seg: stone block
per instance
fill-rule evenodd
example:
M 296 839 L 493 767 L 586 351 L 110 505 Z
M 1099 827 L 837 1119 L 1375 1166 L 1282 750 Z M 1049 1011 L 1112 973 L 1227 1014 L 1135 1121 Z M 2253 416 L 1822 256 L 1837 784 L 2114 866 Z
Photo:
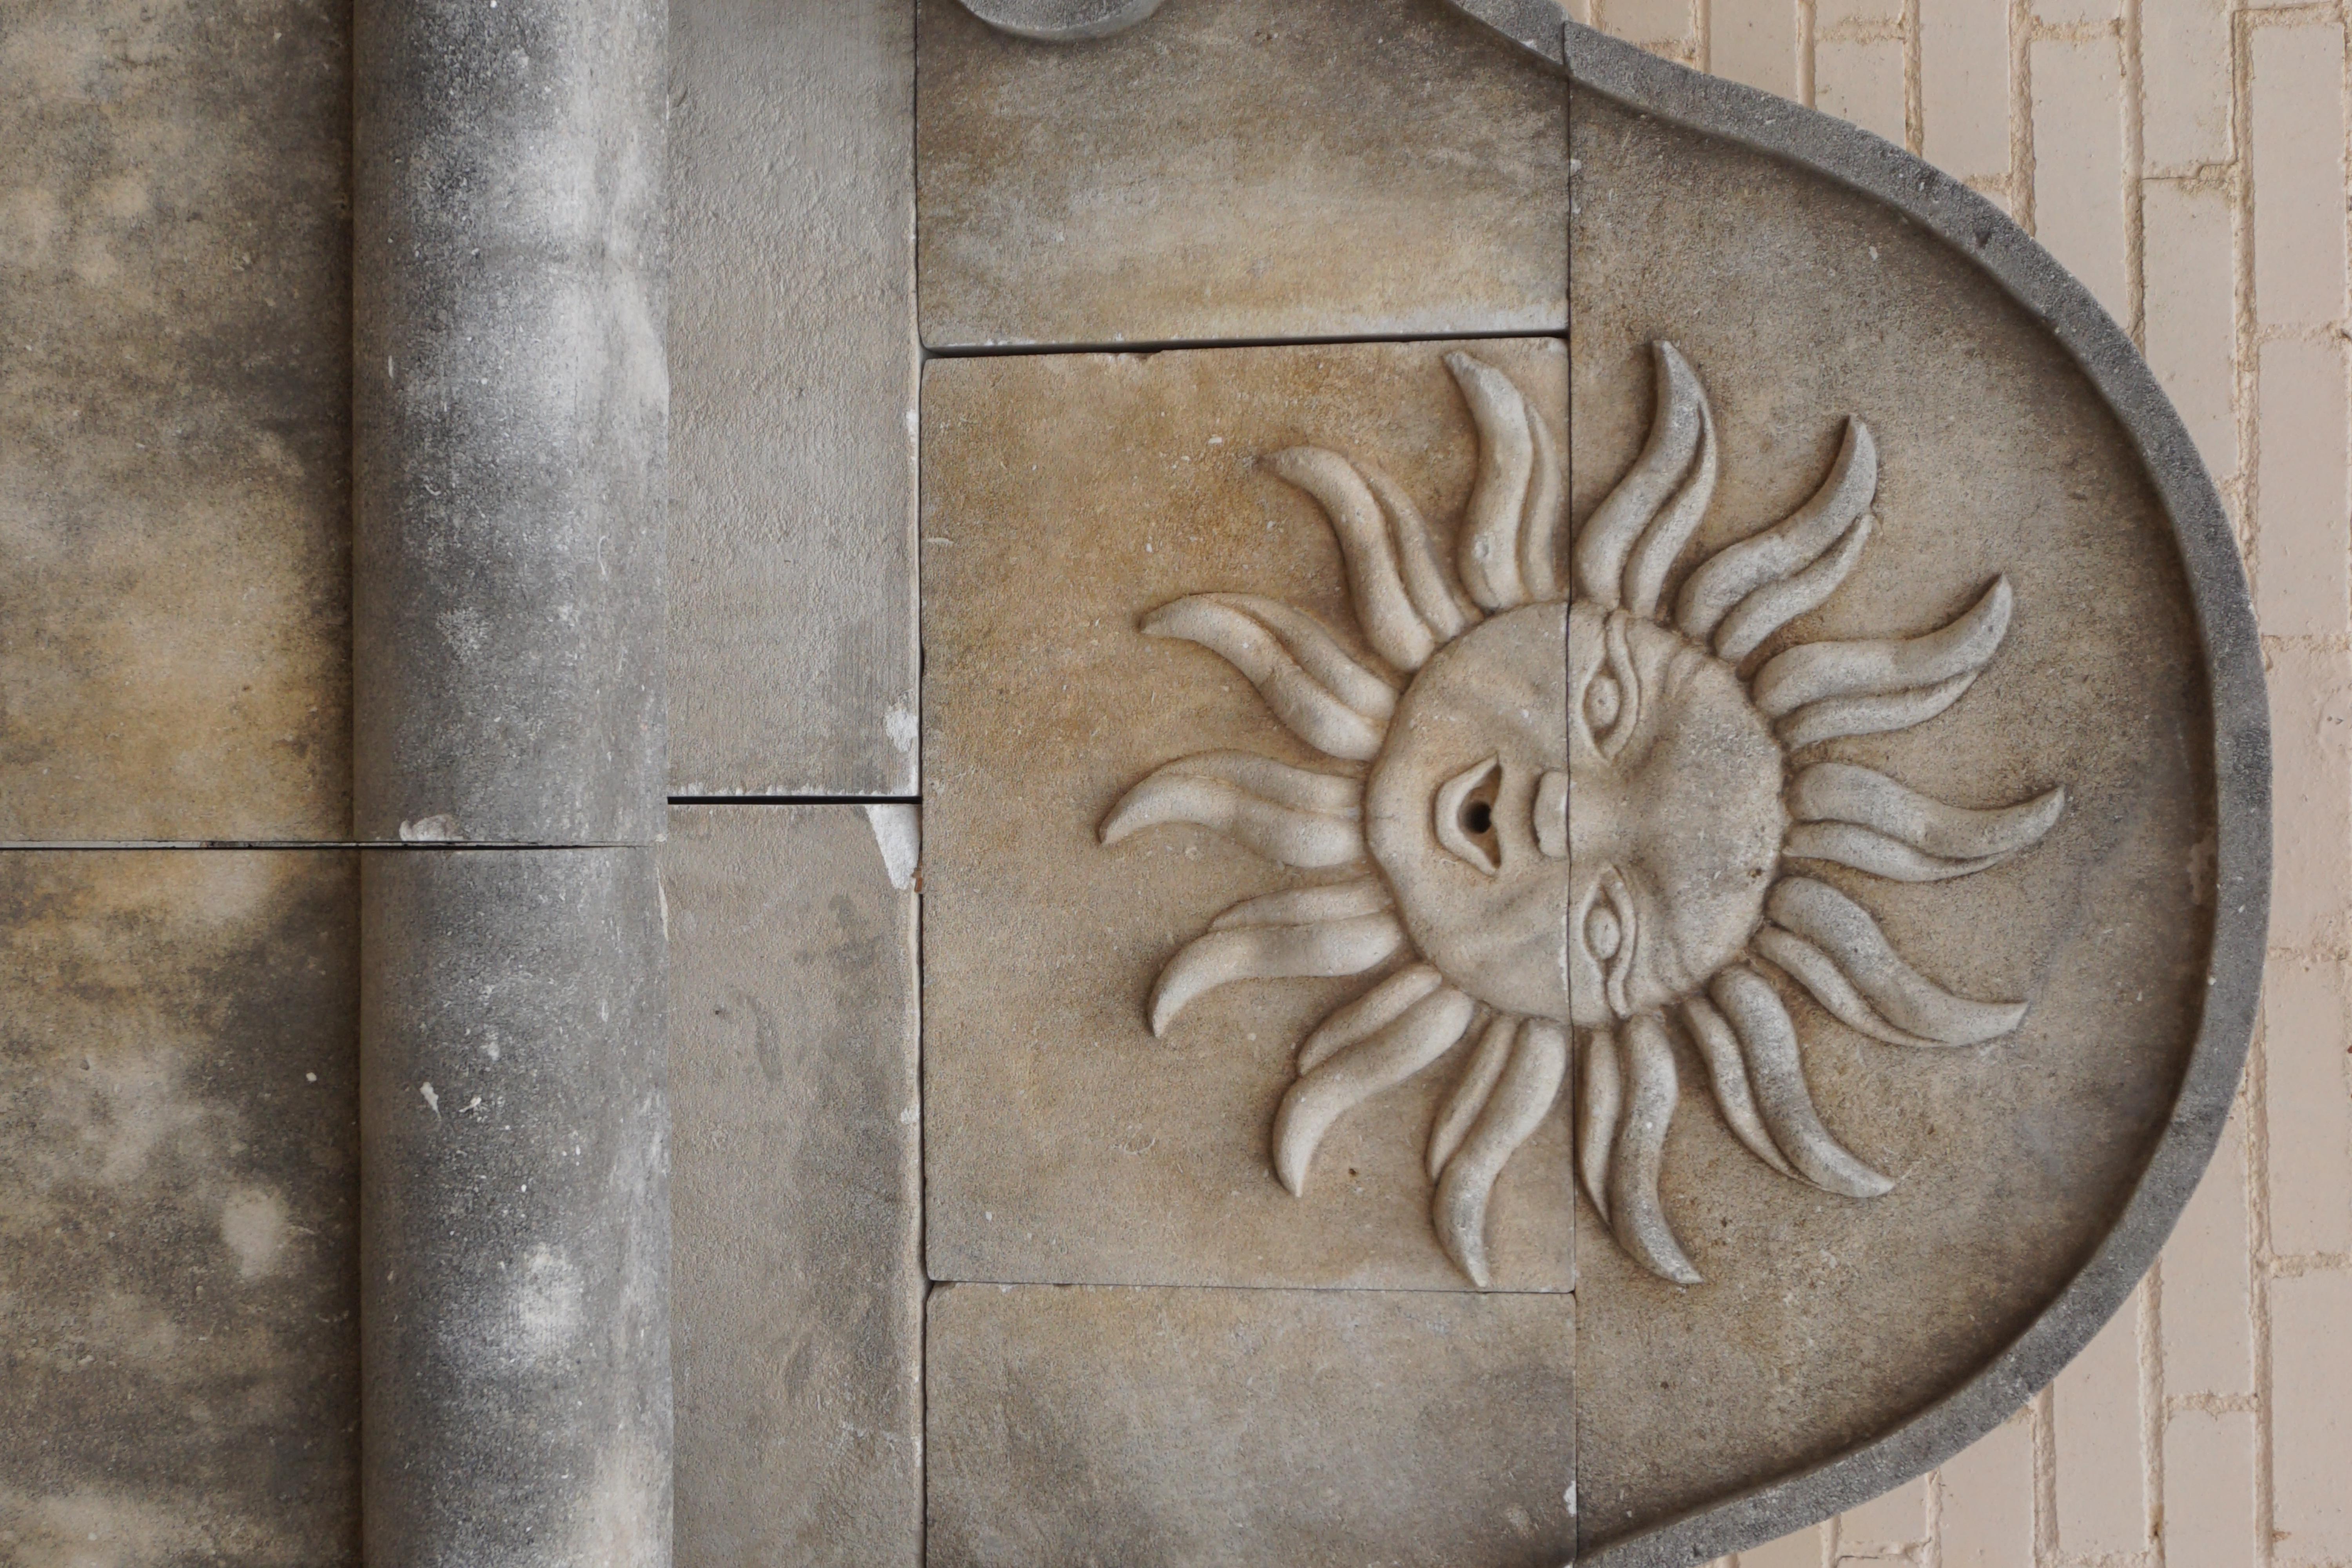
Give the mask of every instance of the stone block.
M 2214 478 L 2225 480 L 2238 472 L 2235 389 L 2234 236 L 2228 192 L 2211 183 L 2151 179 L 2142 185 L 2147 356 Z
M 2343 1458 L 2352 1441 L 2352 1344 L 2344 1329 L 2352 1319 L 2352 1275 L 2340 1268 L 2278 1279 L 2272 1284 L 2272 1363 L 2280 1373 L 2273 1394 L 2271 1439 L 2273 1479 L 2271 1524 L 2278 1560 L 2302 1564 L 2322 1564 L 2352 1557 L 2352 1501 L 2343 1486 Z
M 1713 74 L 1791 100 L 1798 96 L 1796 6 L 1786 0 L 1710 0 L 1708 68 Z
M 358 868 L 351 852 L 180 851 L 0 853 L 0 1559 L 25 1564 L 138 1564 L 227 1560 L 270 1568 L 359 1563 Z
M 1291 605 L 1340 637 L 1336 678 L 1380 686 L 1330 519 L 1283 470 L 1322 484 L 1280 454 L 1308 444 L 1381 477 L 1451 554 L 1478 465 L 1479 437 L 1446 355 L 1457 346 L 1523 389 L 1556 453 L 1564 413 L 1566 357 L 1554 339 L 933 361 L 924 403 L 926 1248 L 934 1279 L 1070 1283 L 1466 1288 L 1433 1231 L 1432 1125 L 1471 1068 L 1473 1041 L 1331 1122 L 1295 1197 L 1276 1176 L 1272 1133 L 1312 1030 L 1411 963 L 1386 912 L 1351 914 L 1301 942 L 1337 943 L 1328 958 L 1236 957 L 1307 916 L 1234 915 L 1255 936 L 1194 944 L 1213 918 L 1255 895 L 1385 899 L 1351 814 L 1381 815 L 1363 792 L 1370 719 L 1313 709 L 1345 731 L 1328 752 L 1285 724 L 1212 646 L 1239 623 L 1162 619 L 1181 595 L 1257 595 L 1178 615 L 1261 616 L 1301 639 Z M 1572 1281 L 1567 1121 L 1549 1115 L 1501 1169 L 1488 1212 L 1493 1282 L 1509 1289 L 1565 1290 Z M 1244 793 L 1182 770 L 1261 766 L 1322 804 L 1286 816 L 1260 802 L 1217 831 L 1200 803 Z M 1155 976 L 1209 973 L 1204 959 L 1300 979 L 1239 979 L 1175 1007 Z M 1536 973 L 1556 969 L 1564 931 L 1530 901 Z M 1543 864 L 1520 816 L 1512 854 Z M 1460 992 L 1432 996 L 1433 1023 Z
M 2193 1408 L 2174 1411 L 2166 1426 L 2163 1451 L 2165 1552 L 2168 1562 L 2197 1564 L 2199 1568 L 2254 1568 L 2259 1559 L 2255 1468 L 2258 1438 L 2254 1411 L 2236 1409 L 2211 1411 Z
M 2167 1397 L 2205 1394 L 2240 1397 L 2253 1392 L 2250 1241 L 2244 1139 L 2241 1121 L 2232 1116 L 2203 1180 L 2166 1247 L 2162 1267 L 2162 1365 Z
M 1962 179 L 2006 178 L 2011 172 L 2009 7 L 1986 5 L 1982 0 L 1919 0 L 1918 19 L 1923 156 Z
M 2129 328 L 2133 318 L 2125 221 L 2123 61 L 2120 38 L 2104 31 L 2085 37 L 2037 38 L 2031 46 L 2032 100 L 2034 136 L 2032 212 L 2035 236 L 2094 294 L 2113 318 Z
M 1112 37 L 1066 45 L 1038 44 L 991 31 L 954 0 L 924 0 L 919 22 L 918 193 L 922 339 L 932 349 L 1006 344 L 1099 345 L 1183 341 L 1559 331 L 1566 325 L 1566 100 L 1559 78 L 1467 18 L 1423 0 L 1189 0 Z
M 866 813 L 855 806 L 675 808 L 661 865 L 672 930 L 670 1081 L 677 1141 L 672 1180 L 674 1359 L 677 1393 L 677 1563 L 683 1568 L 770 1563 L 847 1568 L 913 1568 L 921 1556 L 921 1310 L 915 916 L 910 868 L 887 864 Z
M 1367 1291 L 1148 1289 L 951 1285 L 933 1291 L 929 1316 L 929 1563 L 938 1568 L 1101 1563 L 1129 1568 L 1204 1568 L 1280 1563 L 1287 1568 L 1477 1563 L 1501 1568 L 1557 1568 L 1573 1551 L 1570 1393 L 1574 1308 L 1570 1296 Z
M 2288 339 L 2263 342 L 2257 351 L 2256 403 L 2261 437 L 2255 472 L 2253 574 L 2263 632 L 2269 637 L 2343 637 L 2352 627 L 2352 533 L 2347 533 L 2347 485 L 2346 364 L 2342 342 Z
M 1939 1468 L 1935 1482 L 1940 1493 L 1940 1560 L 1946 1568 L 2020 1568 L 2035 1561 L 2034 1490 L 2032 1416 L 2022 1412 Z
M 2329 17 L 2308 26 L 2261 26 L 2250 29 L 2250 140 L 2248 165 L 2252 186 L 2254 305 L 2258 321 L 2266 326 L 2308 326 L 2340 321 L 2346 313 L 2347 276 L 2344 23 Z
M 2229 0 L 2144 0 L 2139 15 L 2143 104 L 2142 131 L 2145 167 L 2153 174 L 2184 172 L 2228 161 L 2232 152 L 2231 34 Z
M 0 841 L 342 839 L 351 824 L 350 417 L 350 28 L 348 9 L 269 0 L 224 14 L 110 3 L 12 7 L 0 62 L 0 146 L 10 150 L 0 227 L 0 515 L 8 564 L 0 584 Z
M 671 216 L 670 786 L 673 795 L 912 795 L 916 789 L 916 649 L 914 598 L 914 13 L 911 0 L 843 0 L 781 5 L 757 0 L 675 0 L 671 7 Z
M 1662 1152 L 1659 1212 L 1704 1284 L 1671 1284 L 1614 1241 L 1591 1206 L 1579 1219 L 1580 1478 L 1588 1555 L 1682 1510 L 1843 1453 L 1961 1384 L 2057 1300 L 2111 1226 L 2167 1127 L 2205 1000 L 2214 892 L 2184 849 L 2215 829 L 2205 805 L 2212 767 L 2172 530 L 2137 454 L 2073 359 L 1968 257 L 1832 184 L 1618 110 L 1595 94 L 1578 97 L 1572 515 L 1586 527 L 1643 451 L 1661 397 L 1654 342 L 1669 339 L 1706 397 L 1715 467 L 1711 503 L 1657 602 L 1672 605 L 1717 552 L 1781 521 L 1822 491 L 1857 419 L 1874 438 L 1873 529 L 1835 591 L 1742 660 L 1743 672 L 1793 647 L 1931 633 L 2007 584 L 2006 634 L 1965 697 L 1919 727 L 1792 746 L 1791 769 L 1829 758 L 1975 807 L 2021 802 L 2063 784 L 2066 802 L 2045 838 L 2000 866 L 1942 880 L 1898 883 L 1790 846 L 1775 888 L 1832 880 L 1915 970 L 1958 994 L 2024 1003 L 2017 1032 L 1952 1050 L 1899 1048 L 1833 1021 L 1822 991 L 1780 973 L 1812 1100 L 1828 1131 L 1892 1187 L 1878 1197 L 1843 1196 L 1769 1170 L 1721 1110 L 1696 1038 L 1675 1058 L 1683 1092 Z
M 2137 1294 L 2058 1377 L 2051 1394 L 2059 1549 L 2076 1557 L 2100 1557 L 2138 1552 L 2148 1544 L 2150 1521 L 2146 1493 L 2139 1323 L 2142 1305 Z

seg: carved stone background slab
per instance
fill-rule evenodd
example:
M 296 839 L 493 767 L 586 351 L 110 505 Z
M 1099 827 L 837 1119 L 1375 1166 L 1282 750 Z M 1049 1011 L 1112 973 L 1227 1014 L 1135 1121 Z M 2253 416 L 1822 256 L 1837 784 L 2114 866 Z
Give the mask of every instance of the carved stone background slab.
M 1449 544 L 1476 471 L 1477 441 L 1442 342 L 935 361 L 925 383 L 926 907 L 924 950 L 928 1268 L 936 1279 L 1466 1289 L 1431 1232 L 1427 1128 L 1456 1069 L 1425 1075 L 1349 1113 L 1328 1133 L 1300 1198 L 1284 1191 L 1269 1160 L 1269 1129 L 1307 1032 L 1377 978 L 1249 982 L 1208 993 L 1153 1038 L 1145 1008 L 1161 967 L 1216 914 L 1245 898 L 1309 882 L 1203 828 L 1164 826 L 1106 847 L 1097 831 L 1129 787 L 1173 758 L 1225 747 L 1343 773 L 1271 717 L 1246 679 L 1204 647 L 1142 635 L 1145 616 L 1185 594 L 1229 590 L 1296 605 L 1360 647 L 1339 545 L 1318 503 L 1267 468 L 1269 455 L 1306 441 L 1349 454 L 1402 486 Z M 1512 1159 L 1495 1192 L 1490 1238 L 1497 1287 L 1559 1291 L 1573 1284 L 1568 1131 L 1556 1117 Z M 1553 339 L 1465 344 L 1522 386 L 1556 441 L 1563 428 L 1567 357 Z
M 994 32 L 953 0 L 924 0 L 919 11 L 919 221 L 922 337 L 929 347 L 1559 331 L 1566 324 L 1565 102 L 1559 79 L 1429 0 L 1184 0 L 1111 38 L 1048 46 Z
M 926 1562 L 939 1568 L 1101 1562 L 1146 1568 L 1278 1563 L 1301 1568 L 1349 1568 L 1367 1563 L 1480 1564 L 1484 1568 L 1557 1568 L 1573 1554 L 1571 1389 L 1575 1310 L 1568 1296 L 1407 1292 L 1080 1289 L 952 1285 L 934 1291 L 929 1315 L 930 1481 Z

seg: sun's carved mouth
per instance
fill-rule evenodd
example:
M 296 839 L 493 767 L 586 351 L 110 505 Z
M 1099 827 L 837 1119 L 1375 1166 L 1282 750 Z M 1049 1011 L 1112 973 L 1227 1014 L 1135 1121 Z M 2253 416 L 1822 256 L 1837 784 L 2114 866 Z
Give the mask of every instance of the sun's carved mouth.
M 2040 841 L 2063 809 L 2063 790 L 1990 811 L 1951 806 L 1848 762 L 1801 759 L 1835 739 L 1912 728 L 1956 703 L 2000 647 L 2012 603 L 1999 579 L 1946 627 L 1906 640 L 1787 643 L 1784 629 L 1824 603 L 1853 570 L 1875 522 L 1876 447 L 1856 419 L 1820 490 L 1791 516 L 1681 571 L 1680 559 L 1711 503 L 1718 462 L 1711 406 L 1690 365 L 1659 342 L 1653 429 L 1637 462 L 1570 542 L 1556 442 L 1506 375 L 1465 353 L 1446 356 L 1478 430 L 1481 465 L 1448 561 L 1412 501 L 1387 478 L 1320 447 L 1276 453 L 1270 468 L 1318 501 L 1337 534 L 1370 662 L 1291 605 L 1249 595 L 1195 594 L 1150 614 L 1144 632 L 1199 643 L 1239 668 L 1292 731 L 1346 771 L 1307 770 L 1244 752 L 1209 752 L 1171 762 L 1128 792 L 1101 826 L 1106 845 L 1158 823 L 1208 826 L 1299 871 L 1347 874 L 1235 904 L 1167 963 L 1149 1002 L 1155 1034 L 1206 990 L 1242 980 L 1389 973 L 1308 1035 L 1273 1126 L 1273 1167 L 1286 1187 L 1301 1192 L 1317 1146 L 1340 1115 L 1472 1043 L 1428 1137 L 1436 1239 L 1473 1282 L 1486 1286 L 1486 1208 L 1502 1167 L 1561 1099 L 1575 1055 L 1577 1165 L 1589 1199 L 1630 1255 L 1666 1280 L 1698 1281 L 1658 1201 L 1659 1166 L 1679 1090 L 1678 1054 L 1698 1060 L 1731 1131 L 1773 1170 L 1851 1198 L 1874 1197 L 1892 1184 L 1831 1136 L 1814 1108 L 1785 990 L 1801 991 L 1840 1023 L 1876 1039 L 1908 1046 L 1979 1045 L 2014 1030 L 2025 1007 L 1954 996 L 1909 967 L 1859 904 L 1828 882 L 1784 870 L 1798 859 L 1914 883 L 1972 875 Z

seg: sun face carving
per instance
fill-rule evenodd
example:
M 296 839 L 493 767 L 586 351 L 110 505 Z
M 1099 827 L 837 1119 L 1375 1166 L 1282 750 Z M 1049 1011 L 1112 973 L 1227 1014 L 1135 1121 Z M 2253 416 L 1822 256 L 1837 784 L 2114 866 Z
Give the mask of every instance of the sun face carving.
M 1486 1210 L 1496 1176 L 1574 1082 L 1577 1164 L 1587 1194 L 1628 1254 L 1678 1285 L 1699 1279 L 1662 1212 L 1659 1173 L 1685 1059 L 1698 1065 L 1731 1131 L 1778 1173 L 1860 1200 L 1892 1184 L 1835 1141 L 1815 1110 L 1786 992 L 1803 991 L 1834 1019 L 1874 1039 L 1912 1047 L 1984 1044 L 2016 1028 L 2025 1006 L 1955 996 L 1911 968 L 1853 898 L 1790 864 L 1815 861 L 1898 881 L 1937 881 L 1984 870 L 2039 841 L 2063 811 L 2062 789 L 2000 809 L 1955 807 L 1821 752 L 1829 742 L 1923 724 L 1958 701 L 2006 635 L 2012 596 L 1998 579 L 1948 626 L 1912 638 L 1767 646 L 1842 585 L 1872 533 L 1877 453 L 1866 426 L 1851 419 L 1829 477 L 1797 512 L 1689 567 L 1680 560 L 1711 504 L 1718 462 L 1711 406 L 1687 362 L 1656 343 L 1656 410 L 1643 454 L 1570 542 L 1556 443 L 1505 374 L 1465 353 L 1446 357 L 1478 430 L 1480 465 L 1448 565 L 1414 504 L 1385 477 L 1318 447 L 1276 453 L 1269 468 L 1318 500 L 1337 534 L 1370 663 L 1290 605 L 1240 594 L 1195 594 L 1147 616 L 1146 634 L 1196 642 L 1228 659 L 1332 769 L 1304 769 L 1244 752 L 1207 752 L 1166 764 L 1128 792 L 1100 828 L 1106 845 L 1167 822 L 1209 826 L 1284 865 L 1333 878 L 1235 904 L 1167 963 L 1149 1002 L 1155 1034 L 1204 991 L 1240 980 L 1387 973 L 1309 1033 L 1272 1129 L 1275 1173 L 1297 1194 L 1329 1127 L 1364 1100 L 1459 1055 L 1426 1148 L 1437 1240 L 1465 1276 L 1486 1286 Z

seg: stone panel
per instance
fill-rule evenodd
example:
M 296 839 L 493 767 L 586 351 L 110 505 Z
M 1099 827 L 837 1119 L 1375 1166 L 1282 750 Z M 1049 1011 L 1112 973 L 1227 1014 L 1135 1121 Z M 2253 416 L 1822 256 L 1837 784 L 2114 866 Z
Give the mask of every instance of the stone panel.
M 358 1370 L 357 866 L 350 852 L 184 851 L 0 853 L 0 1561 L 28 1564 L 141 1564 L 226 1560 L 268 1568 L 317 1568 L 359 1563 Z
M 935 1289 L 929 1317 L 929 1562 L 936 1568 L 1110 1563 L 1128 1568 L 1341 1568 L 1476 1563 L 1492 1568 L 1555 1568 L 1572 1553 L 1570 1384 L 1575 1308 L 1570 1296 L 961 1286 Z
M 662 866 L 673 935 L 671 1090 L 677 1141 L 672 1185 L 674 1334 L 677 1406 L 677 1563 L 683 1568 L 755 1563 L 914 1568 L 921 1546 L 921 1310 L 914 897 L 910 865 L 888 861 L 866 813 L 855 806 L 676 808 Z M 911 824 L 911 807 L 884 807 L 886 834 Z
M 912 0 L 674 0 L 671 9 L 672 162 L 670 656 L 671 793 L 681 795 L 911 795 L 915 790 L 917 658 L 914 603 L 914 11 Z
M 922 337 L 929 348 L 1549 331 L 1565 326 L 1565 126 L 1561 81 L 1475 24 L 1426 0 L 1187 0 L 1113 37 L 1049 46 L 994 33 L 953 0 L 923 0 L 919 23 L 918 194 Z
M 269 0 L 228 10 L 33 0 L 10 6 L 0 50 L 0 841 L 341 839 L 349 834 L 351 771 L 348 466 L 351 310 L 349 8 Z
M 1566 355 L 1554 339 L 1173 352 L 1147 356 L 994 357 L 933 362 L 925 386 L 926 921 L 927 1255 L 934 1279 L 1106 1283 L 1465 1288 L 1469 1282 L 1434 1238 L 1429 1161 L 1433 1121 L 1470 1072 L 1471 1043 L 1331 1124 L 1296 1198 L 1276 1180 L 1271 1132 L 1311 1029 L 1412 955 L 1322 969 L 1325 978 L 1250 980 L 1199 994 L 1154 1033 L 1147 1011 L 1158 974 L 1221 911 L 1247 897 L 1368 878 L 1360 842 L 1290 870 L 1216 831 L 1172 819 L 1103 842 L 1113 808 L 1150 773 L 1188 755 L 1230 749 L 1308 771 L 1355 801 L 1364 766 L 1325 754 L 1277 721 L 1232 664 L 1146 618 L 1181 595 L 1228 590 L 1306 612 L 1368 660 L 1332 524 L 1307 493 L 1277 477 L 1278 454 L 1308 441 L 1394 483 L 1450 555 L 1478 466 L 1479 438 L 1446 356 L 1459 345 L 1524 389 L 1553 443 L 1563 414 Z M 1550 1115 L 1501 1170 L 1488 1215 L 1494 1284 L 1560 1290 L 1573 1282 L 1565 1118 Z M 1534 980 L 1558 972 L 1563 931 L 1552 924 L 1529 959 Z M 1565 995 L 1517 1011 L 1549 1018 Z M 1419 731 L 1409 702 L 1397 732 Z
M 2170 1116 L 2209 984 L 2212 746 L 2175 538 L 2130 442 L 2072 361 L 1984 275 L 1914 225 L 1788 166 L 1628 113 L 1595 95 L 1579 98 L 1573 514 L 1588 519 L 1642 452 L 1656 400 L 1651 341 L 1672 339 L 1708 395 L 1718 477 L 1687 563 L 1786 518 L 1825 483 L 1853 415 L 1875 437 L 1874 523 L 1841 586 L 1757 649 L 1748 671 L 1790 646 L 1932 632 L 2007 583 L 2008 622 L 1956 705 L 1930 719 L 1796 750 L 1790 768 L 1832 759 L 1968 807 L 2006 806 L 2063 786 L 2064 806 L 2034 847 L 1976 871 L 1896 881 L 1815 851 L 1787 869 L 1860 907 L 1917 972 L 1962 996 L 2026 1003 L 2021 1024 L 1930 1050 L 1874 1041 L 1816 1006 L 1782 963 L 1770 981 L 1792 1014 L 1822 1121 L 1893 1189 L 1867 1201 L 1785 1179 L 1749 1156 L 1715 1108 L 1697 1051 L 1681 1057 L 1682 1110 L 1664 1147 L 1663 1213 L 1706 1282 L 1679 1288 L 1636 1266 L 1588 1208 L 1580 1250 L 1580 1447 L 1588 1550 L 1704 1500 L 1798 1470 L 1885 1430 L 1990 1363 L 2076 1274 L 2122 1208 Z

